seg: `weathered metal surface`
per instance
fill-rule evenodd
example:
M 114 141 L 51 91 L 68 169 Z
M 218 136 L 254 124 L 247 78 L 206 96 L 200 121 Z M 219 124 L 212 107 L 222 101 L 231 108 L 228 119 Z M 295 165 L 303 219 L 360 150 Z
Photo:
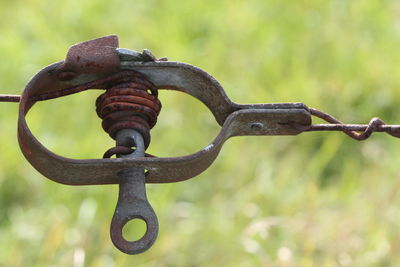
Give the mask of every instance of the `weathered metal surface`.
M 119 171 L 118 176 L 120 181 L 119 186 L 119 195 L 117 204 L 113 218 L 110 227 L 110 236 L 115 246 L 122 251 L 128 254 L 136 254 L 141 253 L 150 248 L 157 238 L 158 232 L 158 221 L 154 211 L 147 199 L 145 184 L 145 170 L 142 168 L 129 168 Z M 145 149 L 144 141 L 140 133 L 131 129 L 125 129 L 118 132 L 116 137 L 117 147 L 130 147 L 135 146 L 136 148 L 134 152 L 128 155 L 118 155 L 122 158 L 130 158 L 143 157 Z M 146 232 L 139 240 L 133 241 L 127 241 L 123 236 L 122 229 L 129 221 L 134 219 L 138 219 L 143 220 L 146 224 Z
M 41 71 L 29 82 L 22 95 L 20 104 L 18 126 L 18 138 L 23 153 L 31 164 L 46 177 L 54 181 L 65 184 L 74 185 L 106 184 L 119 183 L 116 173 L 129 167 L 144 168 L 149 171 L 145 182 L 154 183 L 161 183 L 182 181 L 196 176 L 210 166 L 217 156 L 224 142 L 232 136 L 253 135 L 294 135 L 303 132 L 302 128 L 294 127 L 289 123 L 294 123 L 305 127 L 311 124 L 311 117 L 305 104 L 299 103 L 240 105 L 232 102 L 226 95 L 222 87 L 215 79 L 205 72 L 191 65 L 177 62 L 165 62 L 157 61 L 144 63 L 132 62 L 121 62 L 119 72 L 81 74 L 68 81 L 60 81 L 57 75 L 66 65 L 62 62 L 56 63 L 47 67 Z M 216 119 L 222 127 L 220 133 L 210 145 L 196 153 L 184 157 L 162 158 L 156 158 L 144 157 L 132 159 L 99 159 L 77 160 L 62 157 L 53 153 L 47 149 L 33 136 L 26 123 L 25 116 L 36 100 L 43 100 L 77 92 L 106 84 L 110 76 L 121 75 L 131 70 L 140 72 L 158 88 L 183 91 L 199 99 L 210 109 Z M 264 125 L 257 128 L 253 125 Z
M 69 49 L 65 62 L 60 67 L 59 75 L 63 73 L 74 73 L 77 75 L 83 74 L 100 73 L 108 73 L 113 71 L 119 67 L 119 57 L 116 50 L 118 47 L 118 37 L 114 35 L 111 35 L 100 38 L 80 43 L 73 46 Z
M 120 68 L 124 70 L 134 70 L 143 74 L 160 89 L 167 89 L 181 91 L 190 95 L 196 98 L 206 105 L 213 114 L 218 123 L 222 125 L 228 116 L 233 112 L 242 109 L 288 109 L 295 108 L 308 110 L 307 106 L 302 103 L 284 103 L 252 104 L 247 105 L 237 104 L 231 101 L 227 96 L 221 85 L 210 75 L 204 71 L 196 67 L 189 64 L 178 62 L 161 62 L 148 62 L 144 63 L 136 62 L 121 62 Z

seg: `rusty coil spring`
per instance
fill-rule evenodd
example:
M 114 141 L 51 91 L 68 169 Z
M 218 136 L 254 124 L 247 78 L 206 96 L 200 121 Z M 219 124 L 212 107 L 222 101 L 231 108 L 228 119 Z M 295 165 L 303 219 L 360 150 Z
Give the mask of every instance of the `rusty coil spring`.
M 156 86 L 143 77 L 137 76 L 135 77 L 131 76 L 129 77 L 124 77 L 116 82 L 104 93 L 99 96 L 96 101 L 96 113 L 102 120 L 102 128 L 114 139 L 117 132 L 123 129 L 134 129 L 141 133 L 144 138 L 146 149 L 150 142 L 150 129 L 154 127 L 161 109 L 161 104 L 158 98 L 158 92 Z

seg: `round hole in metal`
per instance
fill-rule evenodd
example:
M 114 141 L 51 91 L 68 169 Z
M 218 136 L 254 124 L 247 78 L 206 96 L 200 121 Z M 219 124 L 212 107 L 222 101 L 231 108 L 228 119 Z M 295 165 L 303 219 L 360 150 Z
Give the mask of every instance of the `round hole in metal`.
M 124 226 L 122 230 L 122 234 L 124 239 L 130 242 L 136 241 L 140 239 L 145 235 L 147 227 L 147 225 L 145 221 L 139 218 L 135 218 L 127 222 Z

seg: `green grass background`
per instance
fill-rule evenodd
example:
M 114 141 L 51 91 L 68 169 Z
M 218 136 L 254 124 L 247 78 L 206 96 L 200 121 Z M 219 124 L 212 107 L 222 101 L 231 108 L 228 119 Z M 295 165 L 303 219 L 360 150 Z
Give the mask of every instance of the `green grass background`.
M 293 137 L 242 137 L 229 140 L 214 165 L 195 179 L 176 184 L 148 185 L 148 196 L 159 218 L 160 234 L 154 246 L 144 254 L 129 257 L 115 249 L 109 238 L 109 225 L 117 198 L 117 186 L 94 186 L 72 187 L 54 183 L 41 176 L 23 158 L 16 140 L 17 104 L 1 103 L 0 108 L 0 266 L 295 266 L 400 266 L 400 207 L 399 141 L 384 134 L 376 134 L 366 142 L 357 142 L 340 133 L 307 133 Z M 0 5 L 0 93 L 19 94 L 32 76 L 42 67 L 63 59 L 70 45 L 109 34 L 118 34 L 121 47 L 138 50 L 148 48 L 159 57 L 167 56 L 170 60 L 190 63 L 207 71 L 221 83 L 232 100 L 239 103 L 298 102 L 326 111 L 347 122 L 367 123 L 372 116 L 379 116 L 389 123 L 399 123 L 400 83 L 400 1 L 391 0 L 319 0 L 297 1 L 266 0 L 124 1 L 87 0 L 73 1 L 13 1 L 1 0 Z M 94 109 L 94 101 L 99 92 L 93 91 L 38 104 L 29 116 L 29 125 L 42 142 L 54 152 L 71 158 L 97 158 L 114 143 L 102 130 Z M 163 106 L 159 122 L 152 132 L 153 140 L 148 152 L 161 156 L 178 156 L 195 152 L 208 144 L 218 132 L 219 127 L 208 110 L 199 101 L 180 93 L 163 91 L 160 96 Z M 131 235 L 138 235 L 143 228 L 129 228 Z

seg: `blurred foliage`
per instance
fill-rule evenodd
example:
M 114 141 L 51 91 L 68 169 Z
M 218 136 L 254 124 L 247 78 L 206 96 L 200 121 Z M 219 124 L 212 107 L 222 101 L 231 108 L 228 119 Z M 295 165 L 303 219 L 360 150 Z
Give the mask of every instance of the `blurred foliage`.
M 148 252 L 137 256 L 124 255 L 113 246 L 109 238 L 109 225 L 117 197 L 117 186 L 68 187 L 49 181 L 36 172 L 25 160 L 19 150 L 16 139 L 17 105 L 2 103 L 0 107 L 1 150 L 0 161 L 0 266 L 337 266 L 399 266 L 400 232 L 400 185 L 398 140 L 378 133 L 366 142 L 357 142 L 340 133 L 307 133 L 294 137 L 241 137 L 228 141 L 216 162 L 210 169 L 195 179 L 177 184 L 148 185 L 148 196 L 159 218 L 160 232 L 157 242 Z M 262 0 L 128 1 L 83 0 L 77 1 L 13 1 L 1 0 L 0 7 L 1 93 L 20 93 L 27 81 L 42 67 L 63 59 L 69 46 L 78 42 L 110 34 L 120 35 L 120 46 L 137 50 L 148 48 L 160 57 L 167 56 L 170 60 L 190 63 L 205 70 L 219 80 L 233 100 L 240 103 L 275 102 L 302 102 L 330 113 L 346 122 L 368 122 L 371 117 L 378 115 L 389 123 L 399 123 L 398 106 L 400 99 L 400 2 L 393 0 L 319 0 L 297 1 Z M 29 124 L 41 141 L 58 154 L 75 158 L 97 158 L 114 143 L 102 130 L 94 111 L 94 101 L 99 92 L 93 91 L 42 103 L 29 114 Z M 163 108 L 159 121 L 152 133 L 153 137 L 149 152 L 161 156 L 174 156 L 192 153 L 207 145 L 218 132 L 218 126 L 207 109 L 196 100 L 181 93 L 162 91 Z M 130 229 L 133 235 L 144 228 Z

